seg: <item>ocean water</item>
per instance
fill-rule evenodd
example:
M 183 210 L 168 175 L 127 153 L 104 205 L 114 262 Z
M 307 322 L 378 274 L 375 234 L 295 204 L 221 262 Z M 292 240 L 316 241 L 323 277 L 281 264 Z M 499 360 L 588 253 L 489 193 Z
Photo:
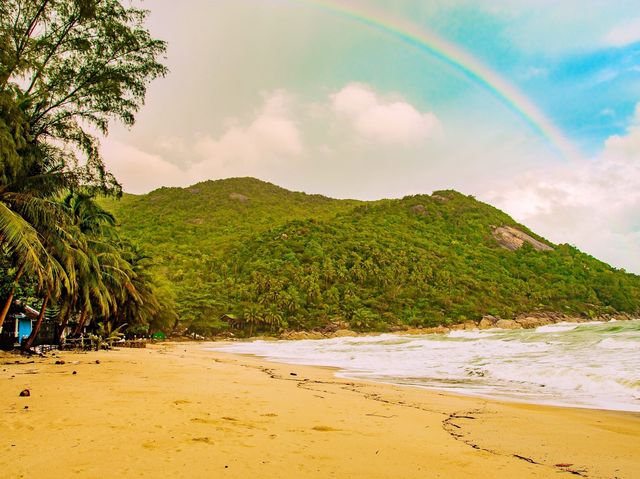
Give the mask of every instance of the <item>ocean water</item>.
M 215 349 L 236 353 L 252 354 L 283 363 L 339 367 L 338 377 L 363 379 L 442 390 L 461 394 L 534 403 L 616 410 L 640 411 L 640 320 L 583 323 L 560 323 L 529 330 L 508 330 L 456 331 L 443 335 L 398 335 L 388 334 L 374 337 L 338 338 L 321 340 L 283 341 L 259 341 L 234 344 Z

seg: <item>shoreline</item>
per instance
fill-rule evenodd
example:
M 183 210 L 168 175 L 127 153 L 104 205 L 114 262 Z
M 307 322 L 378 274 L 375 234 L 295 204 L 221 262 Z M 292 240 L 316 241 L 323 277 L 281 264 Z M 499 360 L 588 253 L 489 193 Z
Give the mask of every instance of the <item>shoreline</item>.
M 332 369 L 283 364 L 243 355 L 204 350 L 208 343 L 164 343 L 140 349 L 75 353 L 65 352 L 16 364 L 9 355 L 0 356 L 0 406 L 4 414 L 5 432 L 0 439 L 0 465 L 8 477 L 228 477 L 295 478 L 300 477 L 409 478 L 454 477 L 495 478 L 534 478 L 582 476 L 592 478 L 632 478 L 640 475 L 640 414 L 635 413 L 519 404 L 366 381 L 335 378 Z M 24 399 L 17 394 L 24 388 L 30 388 L 31 396 Z
M 443 325 L 432 327 L 417 328 L 407 327 L 403 329 L 384 331 L 371 331 L 361 332 L 348 329 L 340 329 L 330 332 L 325 332 L 313 330 L 305 331 L 286 331 L 277 336 L 230 337 L 214 337 L 206 340 L 213 341 L 247 341 L 264 340 L 268 341 L 287 340 L 317 340 L 347 337 L 373 337 L 387 334 L 400 335 L 412 335 L 445 334 L 455 331 L 515 330 L 524 330 L 557 324 L 581 324 L 636 321 L 640 319 L 625 313 L 589 318 L 574 316 L 567 316 L 560 313 L 532 313 L 519 316 L 514 319 L 507 320 L 492 316 L 486 316 L 478 321 L 471 320 L 447 326 Z
M 213 347 L 203 349 L 214 354 L 218 353 L 231 356 L 244 357 L 276 366 L 294 368 L 298 367 L 324 370 L 333 373 L 333 377 L 340 380 L 360 382 L 426 391 L 430 393 L 448 395 L 459 398 L 465 398 L 511 405 L 525 405 L 574 410 L 596 411 L 629 414 L 640 416 L 640 411 L 597 407 L 589 405 L 569 404 L 546 402 L 537 402 L 529 400 L 520 400 L 514 397 L 504 397 L 476 394 L 417 384 L 387 381 L 380 379 L 372 379 L 349 375 L 349 371 L 337 366 L 320 365 L 316 364 L 292 363 L 277 360 L 251 353 L 229 352 Z M 221 341 L 212 343 L 224 347 L 224 343 Z M 236 344 L 230 341 L 229 345 Z

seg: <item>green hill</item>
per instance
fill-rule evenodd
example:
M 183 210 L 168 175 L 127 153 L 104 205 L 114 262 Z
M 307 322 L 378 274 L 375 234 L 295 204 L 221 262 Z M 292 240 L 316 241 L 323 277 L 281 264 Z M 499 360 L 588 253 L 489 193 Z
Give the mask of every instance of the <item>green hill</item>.
M 637 313 L 640 309 L 640 277 L 617 270 L 567 245 L 552 245 L 495 208 L 454 191 L 369 202 L 330 199 L 323 196 L 292 192 L 249 177 L 199 183 L 189 188 L 162 188 L 143 196 L 125 195 L 121 201 L 105 201 L 105 206 L 115 212 L 125 236 L 142 244 L 156 259 L 158 273 L 168 277 L 175 293 L 182 324 L 195 332 L 212 333 L 227 326 L 220 318 L 224 313 L 246 331 L 321 328 L 334 324 L 361 330 L 385 330 L 404 325 L 425 326 L 479 319 L 486 314 L 510 318 L 520 313 L 551 311 L 588 316 L 618 312 Z

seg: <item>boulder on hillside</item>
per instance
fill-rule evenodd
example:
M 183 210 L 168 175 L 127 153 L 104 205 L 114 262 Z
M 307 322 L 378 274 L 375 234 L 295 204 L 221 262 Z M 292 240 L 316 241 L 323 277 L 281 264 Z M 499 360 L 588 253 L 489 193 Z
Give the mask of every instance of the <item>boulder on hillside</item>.
M 411 213 L 421 216 L 428 216 L 428 214 L 427 210 L 425 206 L 421 204 L 413 205 L 410 209 Z
M 229 199 L 242 202 L 243 203 L 248 202 L 250 198 L 242 194 L 233 192 L 229 194 Z
M 502 226 L 500 227 L 495 227 L 492 232 L 492 235 L 501 246 L 509 250 L 514 251 L 519 249 L 526 243 L 530 244 L 536 251 L 553 251 L 552 247 L 513 227 L 507 226 Z

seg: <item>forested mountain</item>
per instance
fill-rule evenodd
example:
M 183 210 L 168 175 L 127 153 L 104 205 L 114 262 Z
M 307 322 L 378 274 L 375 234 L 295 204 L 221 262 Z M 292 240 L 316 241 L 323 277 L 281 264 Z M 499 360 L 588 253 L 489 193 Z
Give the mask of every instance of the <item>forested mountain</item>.
M 176 296 L 181 324 L 192 331 L 209 334 L 226 328 L 228 319 L 248 333 L 289 329 L 319 329 L 334 325 L 360 330 L 385 330 L 400 326 L 431 326 L 481 318 L 485 313 L 508 318 L 523 312 L 551 311 L 588 316 L 618 312 L 637 313 L 640 309 L 640 277 L 613 268 L 568 245 L 554 245 L 539 237 L 501 211 L 455 191 L 443 191 L 400 199 L 368 202 L 331 199 L 317 195 L 292 192 L 252 178 L 239 178 L 204 182 L 188 188 L 162 188 L 143 196 L 125 195 L 121 201 L 110 200 L 103 203 L 120 221 L 121 235 L 142 244 L 156 259 L 156 272 L 167 277 Z

